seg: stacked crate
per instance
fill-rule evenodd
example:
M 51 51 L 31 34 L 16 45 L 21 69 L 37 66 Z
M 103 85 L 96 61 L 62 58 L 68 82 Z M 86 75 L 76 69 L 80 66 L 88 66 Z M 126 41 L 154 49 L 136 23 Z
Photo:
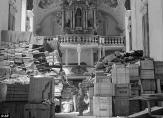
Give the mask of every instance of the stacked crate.
M 129 99 L 131 92 L 131 87 L 129 77 L 129 68 L 124 65 L 123 64 L 119 65 L 114 64 L 112 68 L 112 81 L 115 85 L 115 96 L 113 102 L 114 100 L 114 115 L 117 116 L 127 116 L 129 113 Z
M 119 116 L 125 116 L 130 114 L 135 113 L 140 111 L 140 101 L 136 100 L 129 100 L 131 96 L 132 97 L 139 96 L 140 94 L 140 89 L 139 82 L 140 78 L 139 69 L 139 65 L 137 64 L 133 64 L 123 65 L 125 64 L 118 65 L 114 64 L 116 65 L 113 65 L 112 74 L 112 81 L 114 82 L 115 86 L 115 91 L 114 108 L 114 115 Z M 133 106 L 135 107 L 132 107 Z
M 115 93 L 114 88 L 114 84 L 112 84 L 110 79 L 106 76 L 106 74 L 105 76 L 103 71 L 96 71 L 96 79 L 94 84 L 94 88 L 93 105 L 93 115 L 99 117 L 111 117 L 112 115 L 112 95 L 113 97 Z
M 146 94 L 152 94 L 156 92 L 156 82 L 154 72 L 154 64 L 152 60 L 146 59 L 141 61 L 140 62 L 140 70 L 141 86 L 142 88 L 141 93 Z

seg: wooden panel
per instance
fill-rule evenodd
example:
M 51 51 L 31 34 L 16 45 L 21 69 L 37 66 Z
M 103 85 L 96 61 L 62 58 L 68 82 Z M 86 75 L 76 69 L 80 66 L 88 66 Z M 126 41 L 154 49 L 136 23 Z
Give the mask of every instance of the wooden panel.
M 163 61 L 156 61 L 154 62 L 155 70 L 155 74 L 159 74 L 157 75 L 162 74 L 163 74 Z
M 114 65 L 112 71 L 112 82 L 116 84 L 125 84 L 130 82 L 129 73 L 129 68 L 124 66 L 125 65 Z
M 140 75 L 141 79 L 155 79 L 154 74 L 154 70 L 140 70 Z
M 97 96 L 114 96 L 115 94 L 114 84 L 113 84 L 109 82 L 107 83 L 95 83 L 94 86 L 94 95 Z
M 154 69 L 154 65 L 153 60 L 146 60 L 148 59 L 140 61 L 140 68 L 143 69 Z
M 146 80 L 141 80 L 142 86 L 144 91 L 155 91 L 156 89 L 156 80 L 148 80 L 144 79 Z
M 93 114 L 94 116 L 107 117 L 111 117 L 112 115 L 112 97 L 93 97 Z

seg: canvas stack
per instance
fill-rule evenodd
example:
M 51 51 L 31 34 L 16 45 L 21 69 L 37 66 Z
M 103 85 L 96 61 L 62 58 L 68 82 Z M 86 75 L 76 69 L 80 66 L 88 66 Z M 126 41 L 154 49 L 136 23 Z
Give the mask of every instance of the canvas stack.
M 94 85 L 94 89 L 93 104 L 93 115 L 99 117 L 111 117 L 113 115 L 112 112 L 112 95 L 113 97 L 115 93 L 114 89 L 114 85 L 111 81 L 111 78 L 107 77 L 104 73 L 103 71 L 96 71 L 95 81 Z

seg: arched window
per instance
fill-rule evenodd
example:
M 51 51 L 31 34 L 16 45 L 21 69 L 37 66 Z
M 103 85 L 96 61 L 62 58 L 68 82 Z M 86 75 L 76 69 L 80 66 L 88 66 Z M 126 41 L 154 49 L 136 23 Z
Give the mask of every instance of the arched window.
M 75 16 L 75 27 L 82 27 L 82 12 L 80 8 L 77 8 Z

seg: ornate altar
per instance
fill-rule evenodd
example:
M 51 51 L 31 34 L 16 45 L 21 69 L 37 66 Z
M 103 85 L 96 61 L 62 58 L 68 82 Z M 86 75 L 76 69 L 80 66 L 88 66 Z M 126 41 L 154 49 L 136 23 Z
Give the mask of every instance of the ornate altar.
M 96 32 L 96 0 L 64 0 L 63 4 L 62 5 L 62 24 L 63 30 L 65 34 L 95 34 Z

